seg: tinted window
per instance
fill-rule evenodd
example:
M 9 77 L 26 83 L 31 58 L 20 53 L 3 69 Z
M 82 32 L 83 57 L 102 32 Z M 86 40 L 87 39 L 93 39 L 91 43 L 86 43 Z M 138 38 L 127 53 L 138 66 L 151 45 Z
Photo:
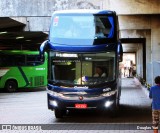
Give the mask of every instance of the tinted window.
M 53 15 L 50 31 L 50 41 L 55 43 L 64 44 L 75 45 L 74 41 L 76 44 L 85 45 L 102 44 L 106 44 L 107 40 L 113 39 L 114 37 L 114 23 L 113 16 L 99 15 L 101 16 L 85 15 L 55 15 L 54 17 Z M 72 39 L 72 43 L 71 41 Z
M 76 85 L 86 84 L 87 85 L 94 85 L 106 82 L 111 81 L 115 79 L 115 52 L 94 53 L 90 54 L 74 54 L 64 53 L 54 52 L 53 56 L 51 57 L 52 71 L 50 74 L 52 75 L 52 80 L 56 81 L 57 82 L 68 83 Z
M 4 67 L 7 66 L 33 66 L 42 64 L 42 62 L 40 62 L 40 60 L 39 56 L 35 55 L 8 55 L 2 54 L 4 55 L 0 55 L 0 66 Z

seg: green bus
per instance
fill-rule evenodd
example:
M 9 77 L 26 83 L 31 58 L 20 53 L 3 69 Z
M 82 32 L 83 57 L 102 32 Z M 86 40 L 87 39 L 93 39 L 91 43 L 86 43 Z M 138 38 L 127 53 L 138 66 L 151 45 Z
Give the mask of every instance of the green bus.
M 45 53 L 45 57 L 43 61 L 40 60 L 39 52 L 37 51 L 19 50 L 0 50 L 0 89 L 4 89 L 5 91 L 12 92 L 16 91 L 19 88 L 33 88 L 45 86 L 47 85 L 47 64 L 48 60 L 47 53 Z

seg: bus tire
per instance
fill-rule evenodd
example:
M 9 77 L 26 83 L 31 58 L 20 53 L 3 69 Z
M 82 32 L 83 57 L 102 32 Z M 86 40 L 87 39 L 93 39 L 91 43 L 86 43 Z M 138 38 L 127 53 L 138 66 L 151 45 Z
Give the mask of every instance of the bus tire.
M 64 111 L 59 109 L 55 109 L 54 111 L 56 119 L 57 118 L 63 118 L 64 114 Z
M 110 111 L 111 115 L 110 113 L 111 118 L 115 118 L 119 116 L 120 110 L 120 106 L 118 98 L 112 106 L 112 109 L 110 110 L 111 112 Z
M 8 80 L 5 84 L 5 90 L 8 92 L 15 92 L 17 90 L 18 86 L 16 81 L 12 80 Z

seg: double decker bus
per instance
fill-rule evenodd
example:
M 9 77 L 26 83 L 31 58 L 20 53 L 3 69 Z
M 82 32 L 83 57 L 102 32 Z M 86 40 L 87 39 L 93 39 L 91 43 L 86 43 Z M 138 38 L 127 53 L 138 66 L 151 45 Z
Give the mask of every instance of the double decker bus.
M 44 59 L 43 63 L 40 59 L 39 52 L 37 51 L 18 50 L 17 50 L 0 50 L 0 89 L 5 89 L 5 91 L 12 92 L 16 91 L 19 88 L 27 88 L 27 89 L 31 88 L 35 88 L 45 86 L 47 85 L 47 80 L 48 60 L 47 53 L 44 54 Z
M 65 114 L 66 110 L 78 110 L 107 109 L 111 110 L 115 113 L 118 109 L 121 91 L 121 85 L 119 67 L 119 63 L 122 59 L 123 49 L 118 37 L 118 21 L 116 13 L 114 11 L 100 10 L 66 10 L 62 11 L 55 11 L 52 16 L 50 30 L 49 39 L 42 43 L 40 47 L 40 53 L 42 60 L 44 51 L 48 51 L 49 59 L 49 75 L 47 89 L 48 93 L 47 95 L 48 103 L 48 107 L 50 110 L 54 110 L 56 118 L 62 118 Z

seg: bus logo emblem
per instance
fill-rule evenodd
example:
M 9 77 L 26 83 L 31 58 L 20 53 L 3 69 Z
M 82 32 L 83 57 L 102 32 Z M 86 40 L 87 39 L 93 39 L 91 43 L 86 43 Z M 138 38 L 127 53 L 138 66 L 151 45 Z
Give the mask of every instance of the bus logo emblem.
M 83 100 L 83 96 L 79 96 L 79 100 Z

